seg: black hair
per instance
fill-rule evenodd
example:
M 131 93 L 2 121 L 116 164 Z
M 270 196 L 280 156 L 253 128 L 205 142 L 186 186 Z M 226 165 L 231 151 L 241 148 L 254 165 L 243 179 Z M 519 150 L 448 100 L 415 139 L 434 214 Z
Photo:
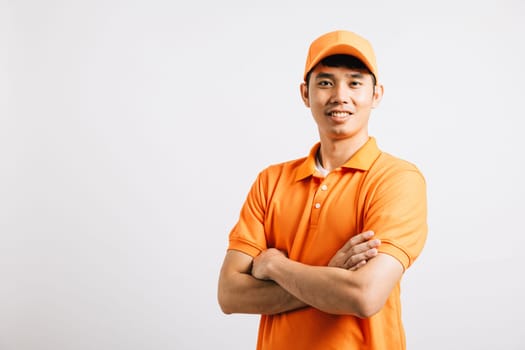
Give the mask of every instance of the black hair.
M 332 67 L 343 67 L 351 69 L 360 69 L 364 70 L 372 76 L 373 86 L 375 87 L 377 81 L 375 76 L 361 60 L 354 56 L 347 55 L 341 54 L 335 54 L 337 55 L 332 55 L 324 58 L 317 64 L 321 64 L 325 66 Z M 308 86 L 310 76 L 313 69 L 306 74 L 306 85 Z

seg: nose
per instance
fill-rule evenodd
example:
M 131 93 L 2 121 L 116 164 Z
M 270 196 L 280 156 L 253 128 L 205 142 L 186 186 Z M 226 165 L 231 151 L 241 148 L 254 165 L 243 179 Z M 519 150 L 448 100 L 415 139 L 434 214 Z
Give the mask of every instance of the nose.
M 348 87 L 344 84 L 337 84 L 332 91 L 333 91 L 332 98 L 331 96 L 330 102 L 334 104 L 348 104 L 350 101 L 350 96 Z

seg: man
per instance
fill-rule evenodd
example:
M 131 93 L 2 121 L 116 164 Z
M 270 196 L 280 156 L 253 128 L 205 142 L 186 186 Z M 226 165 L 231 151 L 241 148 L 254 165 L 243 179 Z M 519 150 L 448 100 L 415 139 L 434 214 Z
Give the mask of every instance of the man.
M 318 128 L 320 142 L 313 147 L 307 157 L 271 166 L 261 172 L 250 190 L 239 219 L 229 236 L 229 245 L 219 278 L 218 299 L 224 313 L 252 313 L 261 314 L 257 349 L 373 349 L 390 350 L 405 349 L 405 337 L 401 319 L 400 298 L 400 280 L 405 270 L 413 263 L 423 248 L 427 233 L 425 179 L 414 165 L 379 150 L 374 138 L 368 135 L 368 122 L 371 110 L 379 104 L 383 94 L 383 86 L 379 83 L 374 51 L 368 41 L 355 33 L 344 31 L 334 31 L 321 36 L 311 43 L 306 63 L 303 82 L 300 87 L 302 100 L 311 111 Z

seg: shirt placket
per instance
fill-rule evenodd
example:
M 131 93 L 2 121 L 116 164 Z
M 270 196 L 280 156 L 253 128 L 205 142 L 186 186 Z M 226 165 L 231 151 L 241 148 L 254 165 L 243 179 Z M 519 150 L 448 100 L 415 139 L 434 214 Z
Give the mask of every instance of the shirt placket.
M 320 217 L 321 211 L 325 205 L 328 194 L 329 194 L 330 184 L 329 176 L 323 178 L 317 187 L 313 197 L 312 205 L 310 222 L 311 226 L 317 226 Z

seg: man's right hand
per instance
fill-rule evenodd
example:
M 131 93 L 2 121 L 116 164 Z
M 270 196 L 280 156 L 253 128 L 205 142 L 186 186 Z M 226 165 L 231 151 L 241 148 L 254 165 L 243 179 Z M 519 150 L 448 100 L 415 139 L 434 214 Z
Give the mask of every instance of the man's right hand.
M 338 267 L 350 270 L 356 270 L 365 265 L 367 261 L 379 254 L 377 249 L 381 243 L 379 239 L 372 239 L 374 232 L 372 231 L 366 231 L 353 237 L 340 249 L 336 253 L 329 262 L 328 266 L 334 267 Z

